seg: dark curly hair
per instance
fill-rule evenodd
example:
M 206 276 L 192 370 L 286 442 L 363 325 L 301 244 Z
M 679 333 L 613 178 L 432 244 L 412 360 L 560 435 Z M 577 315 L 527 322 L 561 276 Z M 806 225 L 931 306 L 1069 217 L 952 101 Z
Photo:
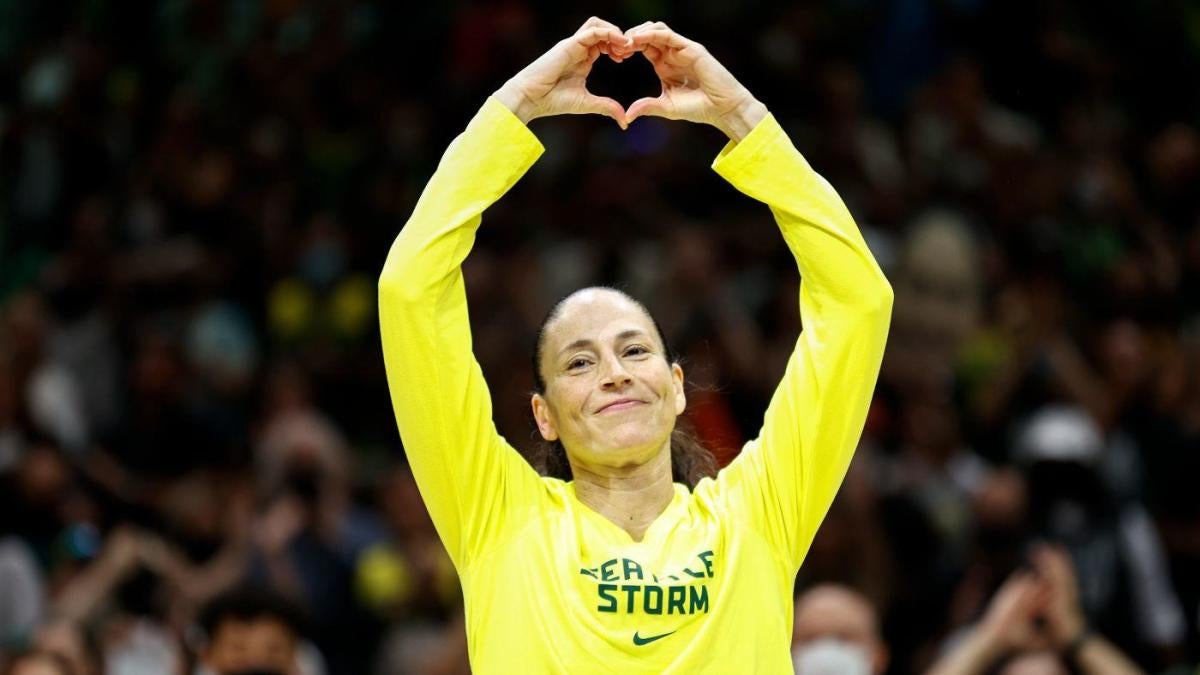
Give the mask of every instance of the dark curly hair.
M 685 484 L 691 490 L 703 477 L 715 477 L 717 469 L 716 460 L 695 434 L 686 419 L 678 418 L 671 435 L 671 461 L 673 481 Z M 565 449 L 559 439 L 551 442 L 540 438 L 526 458 L 541 475 L 569 481 L 572 475 Z M 558 317 L 569 295 L 557 302 L 542 321 L 535 342 L 531 361 L 536 393 L 544 396 L 546 388 L 540 365 L 544 347 L 547 326 Z M 679 359 L 668 343 L 657 321 L 642 304 L 621 290 L 606 286 L 600 286 L 581 290 L 603 289 L 616 292 L 640 308 L 650 320 L 663 346 L 668 364 L 679 364 Z

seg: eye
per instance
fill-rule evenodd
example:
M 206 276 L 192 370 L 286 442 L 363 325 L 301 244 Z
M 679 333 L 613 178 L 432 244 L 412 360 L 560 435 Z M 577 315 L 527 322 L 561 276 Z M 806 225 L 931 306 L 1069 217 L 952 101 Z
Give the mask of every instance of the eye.
M 579 357 L 581 358 L 576 358 L 567 363 L 567 370 L 574 370 L 585 366 L 590 362 L 585 358 Z
M 632 345 L 625 350 L 625 355 L 629 356 L 633 355 L 633 356 L 650 353 L 645 347 L 639 345 Z

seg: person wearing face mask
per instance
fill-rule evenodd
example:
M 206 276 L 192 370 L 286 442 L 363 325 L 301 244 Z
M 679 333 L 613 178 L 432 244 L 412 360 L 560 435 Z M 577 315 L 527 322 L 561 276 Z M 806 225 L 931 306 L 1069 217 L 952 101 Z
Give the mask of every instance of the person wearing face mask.
M 770 112 L 701 45 L 654 21 L 625 31 L 595 17 L 500 87 L 452 143 L 390 251 L 379 280 L 379 309 L 384 356 L 393 407 L 414 478 L 463 585 L 469 658 L 475 673 L 789 673 L 793 581 L 854 454 L 874 388 L 890 322 L 893 293 L 850 214 L 832 187 L 807 164 Z M 553 457 L 540 474 L 495 430 L 488 388 L 473 355 L 462 268 L 485 210 L 513 186 L 544 150 L 526 124 L 539 116 L 584 113 L 606 114 L 623 127 L 645 115 L 712 125 L 731 139 L 712 164 L 717 173 L 743 193 L 768 206 L 802 273 L 798 304 L 804 327 L 758 433 L 719 474 L 704 447 L 679 433 L 676 421 L 685 408 L 684 375 L 655 321 L 638 301 L 610 288 L 585 288 L 556 304 L 541 327 L 533 352 L 532 416 Z M 661 96 L 637 100 L 629 108 L 586 91 L 586 76 L 601 54 L 619 62 L 639 54 L 651 63 L 663 86 Z
M 796 675 L 881 675 L 886 671 L 889 660 L 889 652 L 881 636 L 878 615 L 874 607 L 866 597 L 850 588 L 834 584 L 822 584 L 809 589 L 796 599 L 793 627 L 792 656 Z

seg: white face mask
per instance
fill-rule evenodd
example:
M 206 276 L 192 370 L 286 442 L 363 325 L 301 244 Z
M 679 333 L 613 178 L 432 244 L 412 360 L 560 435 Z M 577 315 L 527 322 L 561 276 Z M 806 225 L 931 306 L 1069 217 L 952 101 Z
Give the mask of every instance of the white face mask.
M 792 658 L 796 675 L 871 675 L 871 661 L 865 649 L 857 645 L 832 638 L 824 638 L 814 641 L 797 645 L 792 649 Z

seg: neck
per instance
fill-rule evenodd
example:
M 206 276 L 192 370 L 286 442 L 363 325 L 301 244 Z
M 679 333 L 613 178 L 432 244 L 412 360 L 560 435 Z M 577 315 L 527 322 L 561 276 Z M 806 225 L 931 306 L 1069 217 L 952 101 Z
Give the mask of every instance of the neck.
M 666 509 L 674 495 L 669 438 L 664 448 L 646 463 L 634 466 L 617 468 L 585 465 L 571 461 L 575 494 L 580 501 L 629 533 L 634 540 L 640 542 L 649 526 Z

